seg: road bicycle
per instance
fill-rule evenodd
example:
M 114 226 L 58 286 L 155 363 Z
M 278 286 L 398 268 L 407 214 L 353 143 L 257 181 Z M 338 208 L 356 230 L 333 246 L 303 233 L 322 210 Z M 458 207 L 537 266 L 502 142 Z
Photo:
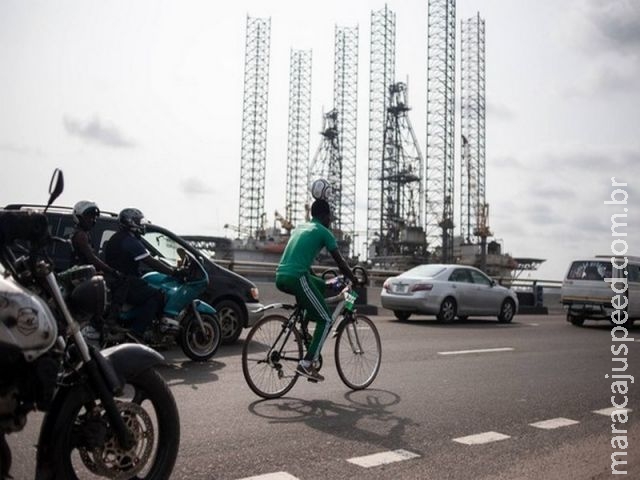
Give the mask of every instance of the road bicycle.
M 277 303 L 263 307 L 261 310 L 283 309 L 291 312 L 288 316 L 277 313 L 265 316 L 255 324 L 246 337 L 242 355 L 242 365 L 244 377 L 251 390 L 259 396 L 268 399 L 281 397 L 291 390 L 299 378 L 296 368 L 311 343 L 312 336 L 309 332 L 304 309 L 297 305 Z M 381 340 L 377 329 L 372 320 L 365 316 L 357 313 L 355 302 L 357 295 L 351 284 L 342 277 L 335 277 L 327 283 L 341 292 L 337 295 L 324 300 L 329 304 L 338 303 L 332 315 L 332 335 L 335 339 L 335 348 L 334 355 L 336 368 L 340 378 L 346 386 L 354 390 L 360 390 L 366 388 L 375 380 L 381 365 Z M 323 364 L 321 354 L 315 366 L 319 371 Z

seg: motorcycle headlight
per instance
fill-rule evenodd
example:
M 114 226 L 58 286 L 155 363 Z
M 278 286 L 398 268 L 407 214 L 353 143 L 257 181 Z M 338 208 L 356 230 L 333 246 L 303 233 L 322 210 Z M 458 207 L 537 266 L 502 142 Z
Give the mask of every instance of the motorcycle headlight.
M 103 276 L 96 275 L 89 279 L 81 282 L 73 289 L 70 299 L 70 303 L 72 308 L 86 314 L 90 314 L 94 316 L 99 316 L 103 315 L 107 304 L 107 288 Z

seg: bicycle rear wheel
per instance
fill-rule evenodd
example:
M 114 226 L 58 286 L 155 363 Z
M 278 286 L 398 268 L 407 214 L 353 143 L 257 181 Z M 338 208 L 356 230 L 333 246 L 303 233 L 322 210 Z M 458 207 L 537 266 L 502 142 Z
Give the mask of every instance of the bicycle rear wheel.
M 277 398 L 287 393 L 294 385 L 298 377 L 296 370 L 298 363 L 303 358 L 303 348 L 300 334 L 296 328 L 287 328 L 288 318 L 279 314 L 263 317 L 251 330 L 245 340 L 242 355 L 242 366 L 245 379 L 252 391 L 263 398 Z
M 377 375 L 381 364 L 381 343 L 379 334 L 372 320 L 363 315 L 355 315 L 350 319 L 343 320 L 344 324 L 339 326 L 335 348 L 335 362 L 338 373 L 342 381 L 351 389 L 358 390 L 366 388 L 373 382 Z

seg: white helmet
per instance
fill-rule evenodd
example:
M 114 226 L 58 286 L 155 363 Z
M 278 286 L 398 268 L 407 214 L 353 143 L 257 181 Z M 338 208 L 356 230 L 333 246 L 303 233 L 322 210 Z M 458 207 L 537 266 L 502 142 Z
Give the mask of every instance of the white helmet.
M 101 213 L 96 203 L 89 201 L 82 200 L 76 203 L 73 209 L 73 219 L 76 224 L 81 224 L 81 217 L 89 214 L 97 216 Z

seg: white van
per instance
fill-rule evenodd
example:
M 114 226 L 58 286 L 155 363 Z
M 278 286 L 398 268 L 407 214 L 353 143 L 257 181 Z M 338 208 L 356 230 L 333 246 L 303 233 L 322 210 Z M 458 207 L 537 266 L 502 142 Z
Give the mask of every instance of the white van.
M 625 269 L 612 268 L 611 255 L 603 256 L 573 260 L 568 270 L 562 285 L 561 294 L 561 302 L 567 310 L 567 321 L 577 326 L 581 326 L 586 319 L 601 320 L 610 320 L 615 308 L 611 301 L 616 294 L 612 289 L 612 282 L 604 280 L 608 278 L 626 279 L 628 304 L 626 310 L 629 319 L 625 326 L 630 326 L 635 319 L 640 319 L 640 257 L 627 256 L 628 263 Z M 622 291 L 624 287 L 623 279 L 613 286 Z M 616 257 L 616 265 L 623 265 L 625 257 Z

